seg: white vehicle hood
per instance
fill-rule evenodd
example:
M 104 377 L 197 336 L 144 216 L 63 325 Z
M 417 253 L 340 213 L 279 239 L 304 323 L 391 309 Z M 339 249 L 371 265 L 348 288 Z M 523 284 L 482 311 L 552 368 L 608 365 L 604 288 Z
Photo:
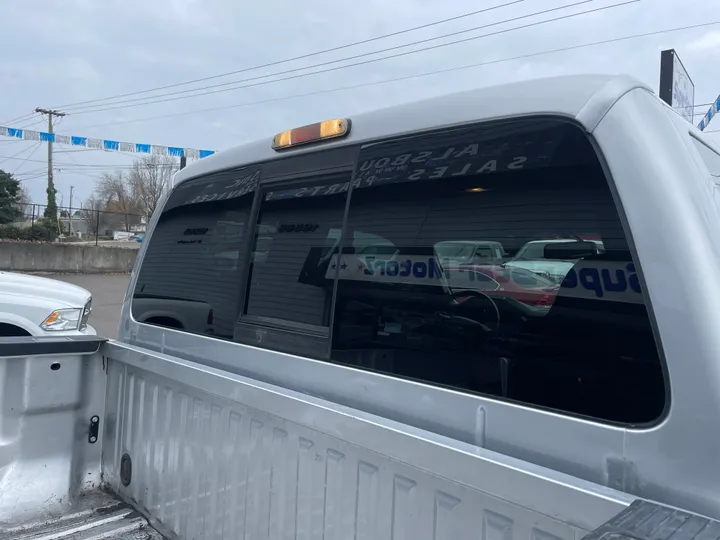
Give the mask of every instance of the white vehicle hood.
M 0 295 L 8 295 L 32 297 L 44 300 L 56 305 L 52 309 L 67 307 L 72 308 L 82 308 L 91 297 L 90 292 L 78 286 L 48 278 L 3 271 L 0 275 Z

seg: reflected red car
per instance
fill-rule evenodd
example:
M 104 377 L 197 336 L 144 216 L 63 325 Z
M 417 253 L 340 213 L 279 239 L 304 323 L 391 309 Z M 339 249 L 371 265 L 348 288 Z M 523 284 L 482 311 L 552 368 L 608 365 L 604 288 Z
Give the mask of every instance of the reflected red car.
M 451 265 L 444 267 L 449 277 L 448 281 L 450 286 L 454 289 L 480 290 L 493 298 L 509 298 L 533 307 L 549 307 L 553 304 L 560 286 L 541 276 L 523 268 L 511 267 L 506 267 L 502 265 L 482 265 L 462 264 L 460 265 Z

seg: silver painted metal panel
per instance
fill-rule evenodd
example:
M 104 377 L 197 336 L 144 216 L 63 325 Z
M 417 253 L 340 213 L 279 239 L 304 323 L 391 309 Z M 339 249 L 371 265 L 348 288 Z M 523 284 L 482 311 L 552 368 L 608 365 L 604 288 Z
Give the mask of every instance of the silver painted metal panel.
M 720 282 L 717 278 L 720 261 L 720 245 L 717 232 L 720 228 L 720 211 L 712 199 L 715 183 L 697 164 L 688 150 L 690 125 L 684 131 L 677 129 L 665 106 L 642 90 L 634 90 L 626 95 L 606 116 L 595 131 L 599 146 L 606 158 L 631 229 L 666 360 L 671 394 L 670 413 L 660 425 L 648 430 L 628 430 L 625 440 L 624 465 L 626 469 L 624 490 L 634 494 L 716 518 L 720 517 L 720 471 L 717 466 L 720 453 L 720 432 L 717 427 L 720 414 L 720 343 L 718 302 L 720 298 Z
M 162 533 L 184 539 L 285 538 L 458 538 L 576 540 L 627 506 L 633 499 L 614 491 L 491 452 L 344 407 L 178 359 L 119 344 L 109 344 L 104 352 L 109 359 L 107 424 L 103 460 L 104 478 L 112 488 L 146 514 Z M 133 466 L 132 482 L 126 488 L 119 480 L 119 463 L 124 453 L 131 455 Z
M 100 487 L 100 440 L 95 444 L 88 444 L 90 418 L 95 415 L 103 417 L 105 382 L 102 359 L 98 354 L 60 354 L 20 357 L 0 357 L 0 538 L 4 528 L 43 518 L 50 519 L 71 511 L 73 506 L 84 494 Z

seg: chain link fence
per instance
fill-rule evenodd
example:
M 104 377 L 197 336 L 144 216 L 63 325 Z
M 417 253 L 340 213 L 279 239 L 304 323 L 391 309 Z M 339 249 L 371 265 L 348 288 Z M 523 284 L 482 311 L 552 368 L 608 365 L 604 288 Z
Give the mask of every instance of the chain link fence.
M 19 211 L 14 221 L 0 226 L 0 239 L 13 240 L 76 242 L 94 242 L 96 246 L 101 242 L 117 240 L 127 240 L 144 236 L 147 220 L 146 216 L 138 213 L 59 206 L 56 219 L 45 217 L 46 205 L 31 203 L 16 205 Z

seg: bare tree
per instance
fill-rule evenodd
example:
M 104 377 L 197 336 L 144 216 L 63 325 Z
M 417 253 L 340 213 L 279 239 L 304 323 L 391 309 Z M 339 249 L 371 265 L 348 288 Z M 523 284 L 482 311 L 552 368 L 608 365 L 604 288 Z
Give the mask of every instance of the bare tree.
M 107 226 L 113 228 L 122 223 L 126 231 L 130 231 L 132 226 L 140 223 L 142 215 L 149 220 L 166 190 L 170 187 L 172 175 L 180 167 L 175 159 L 169 156 L 153 155 L 135 160 L 131 169 L 127 172 L 120 170 L 110 173 L 104 173 L 97 183 L 94 202 L 105 211 L 104 220 Z M 121 219 L 112 219 L 117 216 Z
M 96 194 L 104 203 L 106 211 L 115 213 L 121 216 L 123 225 L 126 231 L 130 231 L 133 224 L 139 220 L 135 219 L 140 209 L 140 205 L 133 192 L 129 179 L 129 175 L 125 175 L 121 170 L 110 173 L 104 173 L 97 183 Z
M 175 159 L 169 156 L 152 155 L 135 161 L 128 177 L 128 181 L 133 197 L 144 216 L 149 220 L 163 195 L 170 186 L 171 177 L 179 167 Z
M 33 205 L 25 187 L 21 182 L 19 185 L 15 199 L 16 203 L 11 206 L 17 210 L 18 219 L 30 219 L 33 214 Z
M 17 198 L 19 203 L 22 204 L 26 205 L 31 204 L 31 199 L 29 195 L 25 186 L 21 183 L 19 189 Z
M 106 206 L 103 200 L 93 193 L 84 203 L 83 207 L 80 211 L 80 217 L 86 225 L 88 234 L 95 235 L 99 233 L 98 228 L 103 226 L 106 222 L 100 218 L 102 218 L 102 211 L 105 210 Z

